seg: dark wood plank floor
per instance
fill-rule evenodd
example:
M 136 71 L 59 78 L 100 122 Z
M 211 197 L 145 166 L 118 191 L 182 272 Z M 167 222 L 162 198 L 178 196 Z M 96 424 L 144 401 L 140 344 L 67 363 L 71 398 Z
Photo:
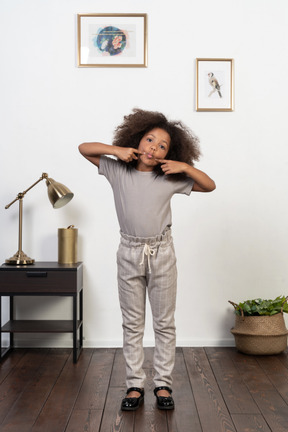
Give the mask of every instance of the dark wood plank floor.
M 282 432 L 288 432 L 288 350 L 277 356 L 247 356 L 239 353 L 233 348 L 177 348 L 173 390 L 176 408 L 173 412 L 160 411 L 155 406 L 155 398 L 153 394 L 153 348 L 146 348 L 145 368 L 147 376 L 145 403 L 137 412 L 123 412 L 119 410 L 121 400 L 125 394 L 125 384 L 124 363 L 121 349 L 84 349 L 76 365 L 72 362 L 72 349 L 16 349 L 3 359 L 0 365 L 0 432 L 110 432 L 114 431 L 129 432 Z

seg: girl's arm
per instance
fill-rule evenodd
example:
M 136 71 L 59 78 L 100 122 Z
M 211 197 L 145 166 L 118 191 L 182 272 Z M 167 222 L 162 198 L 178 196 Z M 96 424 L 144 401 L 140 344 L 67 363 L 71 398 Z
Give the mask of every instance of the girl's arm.
M 80 152 L 85 158 L 98 167 L 100 162 L 100 155 L 111 155 L 115 156 L 121 160 L 125 162 L 129 162 L 133 159 L 138 160 L 137 154 L 141 153 L 137 149 L 131 148 L 121 147 L 109 145 L 97 142 L 92 142 L 90 143 L 84 143 L 80 144 L 78 148 Z
M 192 190 L 198 192 L 211 192 L 211 191 L 215 190 L 216 186 L 215 182 L 205 173 L 202 171 L 192 166 L 188 165 L 187 166 L 188 167 L 185 172 L 188 177 L 190 177 L 194 180 L 194 184 Z
M 186 163 L 182 162 L 175 161 L 169 160 L 157 160 L 161 163 L 161 167 L 164 173 L 167 174 L 185 173 L 186 175 L 194 180 L 193 191 L 202 192 L 209 192 L 213 191 L 216 187 L 215 183 L 207 174 L 200 170 Z

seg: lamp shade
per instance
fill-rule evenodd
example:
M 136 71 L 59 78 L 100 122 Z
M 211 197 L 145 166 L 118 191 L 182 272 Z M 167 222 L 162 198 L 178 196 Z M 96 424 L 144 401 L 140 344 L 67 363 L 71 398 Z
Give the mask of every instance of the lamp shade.
M 51 178 L 47 178 L 46 180 L 46 184 L 48 188 L 48 196 L 50 201 L 54 209 L 60 208 L 67 204 L 73 197 L 74 195 L 67 187 Z

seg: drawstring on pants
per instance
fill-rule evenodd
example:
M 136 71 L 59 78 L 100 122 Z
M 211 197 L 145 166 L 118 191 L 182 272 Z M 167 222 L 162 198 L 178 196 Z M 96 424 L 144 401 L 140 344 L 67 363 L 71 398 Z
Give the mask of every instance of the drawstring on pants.
M 151 273 L 150 258 L 150 256 L 154 256 L 154 255 L 156 252 L 156 250 L 152 248 L 147 244 L 145 243 L 142 254 L 142 260 L 139 265 L 143 265 L 144 264 L 144 260 L 145 256 L 146 255 L 148 259 L 148 272 Z

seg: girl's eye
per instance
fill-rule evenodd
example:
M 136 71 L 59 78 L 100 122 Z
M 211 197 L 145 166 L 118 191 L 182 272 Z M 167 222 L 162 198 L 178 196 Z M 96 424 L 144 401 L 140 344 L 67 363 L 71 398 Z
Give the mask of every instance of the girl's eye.
M 152 139 L 151 138 L 147 138 L 147 140 L 148 142 L 152 142 Z
M 163 150 L 165 150 L 165 146 L 164 145 L 160 145 L 160 148 Z

